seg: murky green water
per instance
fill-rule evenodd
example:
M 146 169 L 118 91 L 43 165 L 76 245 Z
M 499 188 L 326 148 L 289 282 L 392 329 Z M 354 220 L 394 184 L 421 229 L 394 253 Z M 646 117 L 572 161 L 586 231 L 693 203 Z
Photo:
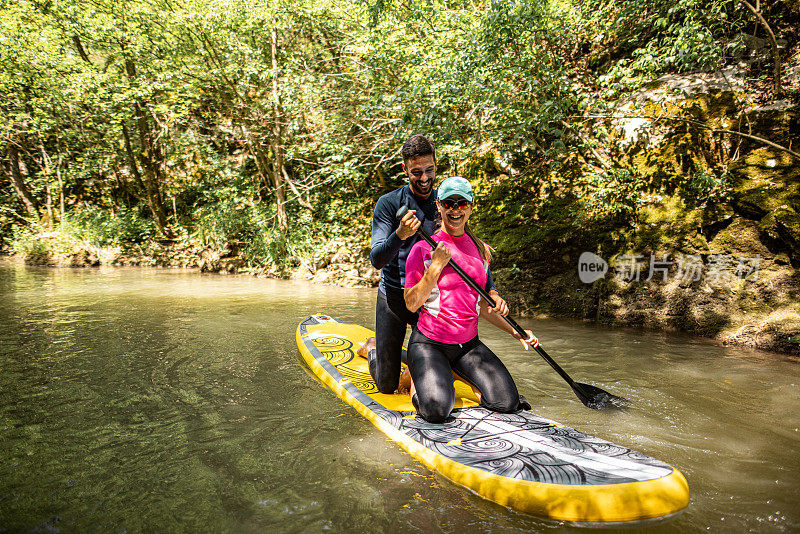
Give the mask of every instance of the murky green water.
M 375 292 L 249 278 L 137 269 L 31 269 L 2 260 L 0 276 L 0 531 L 163 532 L 491 532 L 569 531 L 575 528 L 522 515 L 485 501 L 431 473 L 304 372 L 299 362 L 294 335 L 298 322 L 309 314 L 324 312 L 372 327 Z M 689 508 L 672 522 L 648 528 L 651 532 L 726 531 L 777 532 L 800 530 L 800 364 L 766 353 L 717 346 L 687 337 L 596 328 L 575 322 L 519 320 L 537 333 L 550 354 L 574 377 L 631 399 L 634 408 L 622 414 L 585 409 L 565 384 L 537 355 L 520 350 L 515 341 L 488 327 L 481 337 L 502 356 L 537 413 L 669 462 L 686 474 L 693 495 Z

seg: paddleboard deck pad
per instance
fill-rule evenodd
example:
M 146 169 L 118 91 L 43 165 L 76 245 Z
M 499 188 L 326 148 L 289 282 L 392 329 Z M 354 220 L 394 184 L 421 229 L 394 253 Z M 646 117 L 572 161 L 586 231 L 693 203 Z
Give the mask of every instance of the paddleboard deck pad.
M 428 468 L 490 500 L 518 511 L 552 519 L 576 522 L 609 523 L 637 521 L 667 517 L 682 511 L 689 503 L 688 485 L 682 474 L 670 465 L 628 448 L 586 434 L 526 411 L 509 414 L 493 412 L 480 406 L 470 388 L 461 382 L 456 382 L 456 405 L 449 420 L 441 424 L 429 423 L 417 415 L 408 395 L 380 393 L 370 375 L 367 360 L 356 354 L 357 349 L 374 333 L 369 329 L 322 315 L 312 315 L 301 322 L 296 333 L 298 347 L 306 363 L 320 381 Z

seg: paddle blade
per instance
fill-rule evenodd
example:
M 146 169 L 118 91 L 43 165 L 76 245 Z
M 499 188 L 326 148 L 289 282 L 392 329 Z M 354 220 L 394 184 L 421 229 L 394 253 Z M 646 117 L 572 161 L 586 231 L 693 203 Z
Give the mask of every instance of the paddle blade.
M 626 408 L 631 404 L 628 400 L 614 395 L 598 387 L 583 383 L 576 383 L 579 388 L 572 388 L 581 401 L 588 407 L 599 410 L 608 409 L 622 409 Z

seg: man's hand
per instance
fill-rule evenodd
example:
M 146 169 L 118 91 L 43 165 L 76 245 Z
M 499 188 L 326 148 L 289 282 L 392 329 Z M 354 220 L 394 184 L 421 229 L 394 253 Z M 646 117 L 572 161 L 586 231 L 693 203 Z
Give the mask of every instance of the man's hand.
M 496 303 L 495 307 L 486 309 L 490 313 L 496 313 L 502 316 L 508 315 L 509 311 L 508 306 L 506 302 L 499 294 L 496 290 L 490 290 L 489 295 Z
M 415 215 L 415 210 L 408 210 L 408 212 L 404 215 L 400 221 L 400 224 L 396 231 L 399 238 L 404 241 L 415 234 L 422 224 L 420 220 Z

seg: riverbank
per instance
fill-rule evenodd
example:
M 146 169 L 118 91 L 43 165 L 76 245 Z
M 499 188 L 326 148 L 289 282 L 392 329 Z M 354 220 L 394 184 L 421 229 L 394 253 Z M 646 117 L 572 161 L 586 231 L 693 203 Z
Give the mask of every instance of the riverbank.
M 612 327 L 634 327 L 652 331 L 681 332 L 713 340 L 725 345 L 750 347 L 796 357 L 800 355 L 800 305 L 773 305 L 777 302 L 800 301 L 797 296 L 798 276 L 769 263 L 742 279 L 727 277 L 689 281 L 674 277 L 676 268 L 661 279 L 623 280 L 611 273 L 589 285 L 580 281 L 577 268 L 544 278 L 537 276 L 535 271 L 500 267 L 493 272 L 498 286 L 517 316 L 535 317 L 576 318 Z M 146 246 L 124 249 L 117 247 L 87 247 L 37 256 L 9 255 L 8 251 L 1 257 L 30 265 L 62 267 L 132 266 L 195 269 L 199 272 L 303 280 L 315 284 L 348 287 L 377 287 L 380 272 L 369 264 L 368 251 L 352 251 L 342 246 L 317 258 L 297 262 L 297 267 L 291 271 L 277 272 L 247 265 L 238 255 L 184 243 L 170 242 L 153 242 Z M 578 265 L 578 257 L 566 259 L 565 264 Z

